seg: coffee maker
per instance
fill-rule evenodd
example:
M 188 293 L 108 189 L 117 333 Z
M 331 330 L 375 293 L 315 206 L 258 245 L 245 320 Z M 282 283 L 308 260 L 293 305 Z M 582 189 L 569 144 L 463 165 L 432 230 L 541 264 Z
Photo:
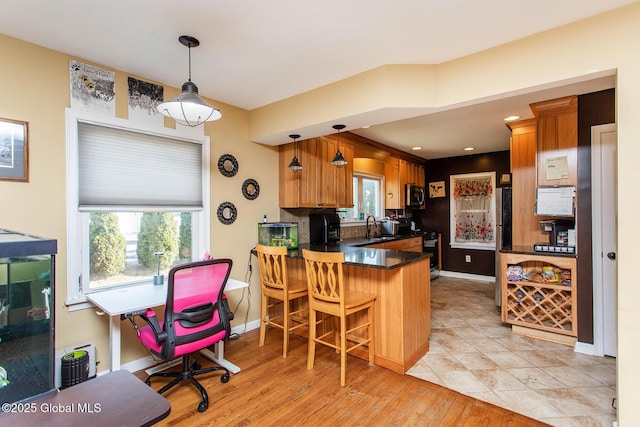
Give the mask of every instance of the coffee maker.
M 575 225 L 573 220 L 544 220 L 540 222 L 541 229 L 545 232 L 549 233 L 549 243 L 537 243 L 533 246 L 535 251 L 545 252 L 566 253 L 575 254 Z
M 310 214 L 309 219 L 310 243 L 315 244 L 325 244 L 334 243 L 340 241 L 340 219 L 336 213 L 320 213 L 316 214 Z

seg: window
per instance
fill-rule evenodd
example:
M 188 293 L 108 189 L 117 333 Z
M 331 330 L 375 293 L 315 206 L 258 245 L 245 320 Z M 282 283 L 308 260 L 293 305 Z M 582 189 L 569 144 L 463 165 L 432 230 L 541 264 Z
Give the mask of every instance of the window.
M 175 264 L 197 259 L 208 246 L 209 178 L 209 140 L 204 136 L 198 139 L 181 136 L 181 130 L 166 129 L 162 131 L 135 128 L 126 120 L 102 118 L 67 110 L 67 154 L 68 304 L 74 309 L 83 307 L 88 293 L 100 291 L 111 287 L 150 283 L 158 272 L 167 275 L 169 269 Z
M 371 214 L 380 219 L 383 215 L 382 197 L 381 193 L 383 186 L 383 177 L 379 176 L 359 173 L 354 173 L 353 180 L 353 208 L 345 209 L 343 215 L 346 220 L 364 220 L 367 214 Z
M 495 172 L 481 173 L 457 175 L 451 175 L 450 180 L 451 195 L 450 202 L 450 211 L 452 216 L 450 220 L 451 247 L 460 248 L 495 250 Z

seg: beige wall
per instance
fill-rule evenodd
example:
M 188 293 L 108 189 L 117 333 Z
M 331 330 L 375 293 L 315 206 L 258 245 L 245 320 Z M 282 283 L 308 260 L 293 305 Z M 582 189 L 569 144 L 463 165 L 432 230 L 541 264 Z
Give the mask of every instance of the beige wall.
M 617 70 L 618 176 L 618 305 L 618 372 L 619 420 L 621 426 L 640 425 L 640 384 L 640 365 L 634 361 L 640 352 L 640 323 L 635 307 L 640 295 L 634 263 L 640 237 L 640 223 L 636 218 L 640 203 L 636 195 L 640 184 L 640 171 L 637 166 L 640 155 L 640 24 L 640 2 L 623 8 L 438 66 L 387 66 L 247 113 L 229 106 L 223 108 L 223 120 L 207 125 L 206 132 L 212 139 L 212 164 L 223 151 L 236 155 L 240 163 L 240 175 L 231 179 L 212 174 L 212 208 L 225 199 L 238 203 L 239 217 L 236 225 L 225 227 L 212 218 L 212 248 L 215 255 L 230 255 L 235 261 L 233 277 L 243 279 L 249 251 L 255 241 L 255 224 L 266 212 L 271 219 L 277 217 L 277 153 L 271 149 L 255 145 L 247 140 L 269 140 L 287 142 L 286 133 L 303 127 L 324 129 L 336 120 L 386 108 L 401 110 L 408 107 L 425 111 L 446 105 L 477 102 L 510 93 L 596 75 L 609 70 Z M 31 181 L 27 184 L 0 182 L 3 207 L 0 211 L 0 226 L 58 238 L 61 255 L 58 260 L 58 347 L 79 341 L 93 339 L 102 350 L 100 359 L 106 364 L 107 319 L 97 318 L 90 309 L 67 314 L 62 303 L 65 291 L 64 124 L 64 109 L 69 103 L 67 56 L 0 36 L 0 50 L 12 59 L 11 67 L 0 67 L 1 117 L 30 121 L 31 135 Z M 254 202 L 245 202 L 239 196 L 239 185 L 248 177 L 256 178 L 261 186 L 261 196 Z M 133 360 L 141 354 L 132 343 L 122 361 Z M 254 276 L 252 306 L 257 308 L 259 291 Z M 85 332 L 72 332 L 78 324 L 85 325 Z M 406 90 L 407 82 L 420 90 Z M 255 309 L 248 320 L 258 318 Z
M 28 183 L 0 182 L 0 227 L 58 239 L 58 251 L 56 270 L 56 348 L 62 348 L 90 341 L 96 344 L 100 362 L 99 371 L 109 368 L 108 318 L 96 316 L 95 309 L 69 311 L 64 303 L 67 295 L 66 282 L 67 273 L 65 176 L 66 172 L 65 110 L 70 105 L 69 60 L 76 58 L 0 35 L 0 51 L 10 59 L 11 65 L 0 67 L 0 117 L 29 122 L 29 153 L 30 175 Z M 278 157 L 276 148 L 256 144 L 248 140 L 248 111 L 210 101 L 223 112 L 223 119 L 205 125 L 205 132 L 211 139 L 211 251 L 214 256 L 230 257 L 234 262 L 231 278 L 245 280 L 250 249 L 255 245 L 258 224 L 265 213 L 271 218 L 278 217 Z M 137 341 L 131 327 L 123 324 L 122 364 L 147 356 L 146 352 Z M 116 69 L 116 116 L 127 118 L 127 73 Z M 217 170 L 217 159 L 224 153 L 233 154 L 239 161 L 239 173 L 231 178 L 223 177 Z M 223 225 L 216 219 L 216 208 L 223 201 L 232 201 L 238 209 L 238 220 L 232 225 Z M 241 185 L 246 178 L 255 178 L 260 186 L 260 196 L 252 202 L 241 195 Z M 252 289 L 250 321 L 259 318 L 259 285 L 257 274 L 251 280 Z M 238 311 L 233 326 L 243 324 L 248 304 L 245 299 Z M 233 308 L 240 299 L 242 291 L 229 291 L 228 296 Z M 167 97 L 173 96 L 179 89 L 165 87 Z M 108 69 L 108 65 L 94 64 Z M 166 119 L 166 125 L 171 126 L 171 121 Z

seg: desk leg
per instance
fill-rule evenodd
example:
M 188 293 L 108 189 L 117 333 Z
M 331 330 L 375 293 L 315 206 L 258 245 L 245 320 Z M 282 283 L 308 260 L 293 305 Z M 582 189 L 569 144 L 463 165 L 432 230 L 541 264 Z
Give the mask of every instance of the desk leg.
M 120 369 L 121 342 L 120 315 L 115 315 L 110 317 L 110 341 L 111 371 L 114 372 Z
M 240 368 L 236 365 L 230 362 L 224 358 L 224 342 L 219 340 L 214 346 L 214 352 L 208 349 L 204 349 L 200 351 L 201 354 L 209 359 L 222 366 L 228 369 L 231 373 L 235 374 L 239 372 Z

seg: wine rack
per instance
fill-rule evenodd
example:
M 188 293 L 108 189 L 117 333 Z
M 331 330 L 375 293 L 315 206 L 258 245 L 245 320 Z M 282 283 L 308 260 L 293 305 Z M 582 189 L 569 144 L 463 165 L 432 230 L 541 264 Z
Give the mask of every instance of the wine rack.
M 502 274 L 504 279 L 502 293 L 502 321 L 514 325 L 575 337 L 577 336 L 577 323 L 576 262 L 574 257 L 548 256 L 522 254 L 502 253 Z

